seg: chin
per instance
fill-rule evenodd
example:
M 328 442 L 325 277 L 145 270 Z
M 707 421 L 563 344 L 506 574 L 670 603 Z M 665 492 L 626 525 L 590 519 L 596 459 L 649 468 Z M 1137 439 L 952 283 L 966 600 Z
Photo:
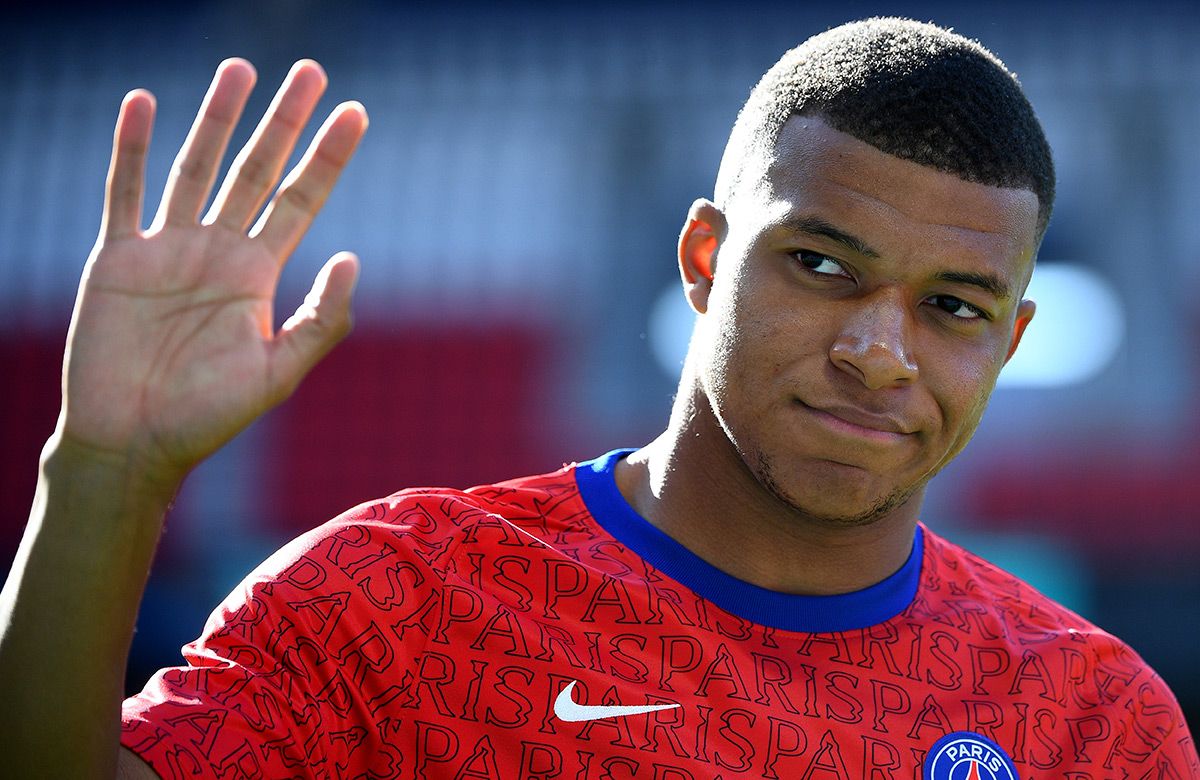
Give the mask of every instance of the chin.
M 810 486 L 814 481 L 829 485 L 828 489 L 815 496 L 802 495 L 800 491 L 790 489 L 780 476 L 771 459 L 764 453 L 759 452 L 750 465 L 759 483 L 780 502 L 793 512 L 808 520 L 832 527 L 847 528 L 869 526 L 891 515 L 918 491 L 921 485 L 881 492 L 863 491 L 864 485 L 847 473 L 854 471 L 865 474 L 863 470 L 855 467 L 829 463 L 830 469 L 846 473 L 824 477 L 811 474 L 806 481 Z

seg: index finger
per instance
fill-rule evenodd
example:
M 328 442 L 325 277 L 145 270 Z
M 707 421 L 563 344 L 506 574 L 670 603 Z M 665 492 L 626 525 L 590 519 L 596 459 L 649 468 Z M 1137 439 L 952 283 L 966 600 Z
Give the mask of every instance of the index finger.
M 255 70 L 250 63 L 239 58 L 229 58 L 219 66 L 190 131 L 175 161 L 155 223 L 185 224 L 194 222 L 210 191 L 222 157 L 256 79 Z
M 140 230 L 144 184 L 144 171 L 155 111 L 155 100 L 152 94 L 141 88 L 128 93 L 123 100 L 114 132 L 113 149 L 107 180 L 100 234 L 104 240 L 114 240 L 134 234 Z

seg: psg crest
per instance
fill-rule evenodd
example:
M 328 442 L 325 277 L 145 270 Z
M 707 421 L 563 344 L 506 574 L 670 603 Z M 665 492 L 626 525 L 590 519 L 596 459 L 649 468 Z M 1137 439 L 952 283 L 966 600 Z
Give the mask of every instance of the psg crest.
M 927 755 L 923 767 L 923 780 L 1020 780 L 1010 757 L 993 741 L 979 734 L 971 732 L 954 732 L 943 737 L 934 744 Z

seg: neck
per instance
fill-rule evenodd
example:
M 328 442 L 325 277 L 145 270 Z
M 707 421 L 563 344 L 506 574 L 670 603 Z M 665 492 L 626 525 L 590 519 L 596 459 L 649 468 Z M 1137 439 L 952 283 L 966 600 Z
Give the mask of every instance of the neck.
M 811 516 L 788 504 L 762 485 L 738 452 L 714 414 L 697 382 L 690 393 L 682 386 L 666 432 L 618 464 L 615 474 L 619 490 L 632 507 L 651 523 L 715 567 L 739 579 L 778 592 L 814 595 L 845 594 L 874 585 L 900 569 L 910 553 L 923 488 L 893 511 L 865 525 L 849 525 Z

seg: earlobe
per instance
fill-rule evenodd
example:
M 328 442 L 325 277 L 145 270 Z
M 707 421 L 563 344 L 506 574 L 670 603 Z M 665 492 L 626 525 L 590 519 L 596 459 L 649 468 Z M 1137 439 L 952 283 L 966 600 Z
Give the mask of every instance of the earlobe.
M 717 249 L 720 242 L 718 233 L 724 230 L 724 216 L 716 206 L 706 199 L 699 199 L 692 204 L 680 236 L 678 248 L 678 259 L 685 295 L 694 310 L 702 314 L 706 312 L 715 272 Z
M 1019 304 L 1017 314 L 1015 321 L 1011 341 L 1004 362 L 1007 363 L 1013 356 L 1018 346 L 1027 327 L 1031 321 L 1036 311 L 1036 304 L 1031 300 L 1025 299 Z

